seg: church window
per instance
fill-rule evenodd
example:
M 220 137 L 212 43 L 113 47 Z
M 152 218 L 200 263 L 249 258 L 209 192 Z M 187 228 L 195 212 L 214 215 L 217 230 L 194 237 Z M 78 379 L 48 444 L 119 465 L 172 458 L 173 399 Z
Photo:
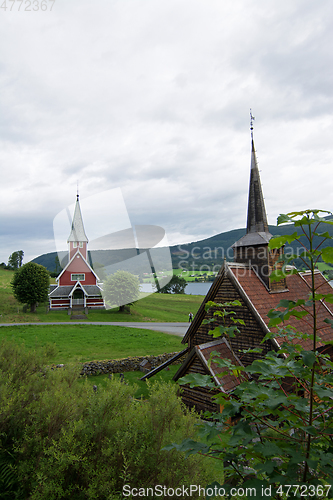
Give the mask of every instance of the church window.
M 71 281 L 85 281 L 85 274 L 83 273 L 79 274 L 71 274 Z

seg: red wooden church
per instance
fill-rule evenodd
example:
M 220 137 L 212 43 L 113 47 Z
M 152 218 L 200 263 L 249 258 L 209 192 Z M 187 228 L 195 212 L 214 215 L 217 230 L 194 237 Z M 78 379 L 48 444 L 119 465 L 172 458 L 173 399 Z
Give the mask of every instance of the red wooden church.
M 200 411 L 220 411 L 211 396 L 218 391 L 231 393 L 240 382 L 234 377 L 217 378 L 219 370 L 215 364 L 208 362 L 211 351 L 217 351 L 222 358 L 227 358 L 235 364 L 249 365 L 255 358 L 263 356 L 269 351 L 278 349 L 282 341 L 278 336 L 260 343 L 269 331 L 267 314 L 269 310 L 276 307 L 281 299 L 294 300 L 307 299 L 310 293 L 310 276 L 307 272 L 292 275 L 279 282 L 270 281 L 270 274 L 279 256 L 283 249 L 269 251 L 268 242 L 272 236 L 269 232 L 254 143 L 252 137 L 251 167 L 246 234 L 233 245 L 234 255 L 234 263 L 225 261 L 181 342 L 188 346 L 177 356 L 188 354 L 173 379 L 177 380 L 189 373 L 198 373 L 211 376 L 216 382 L 216 392 L 202 387 L 192 388 L 188 385 L 182 385 L 182 398 L 185 404 Z M 213 310 L 206 311 L 205 306 L 208 301 L 221 303 L 238 300 L 242 305 L 228 308 L 236 312 L 236 317 L 244 320 L 245 326 L 238 325 L 240 332 L 235 338 L 213 340 L 209 333 L 219 322 L 218 316 L 215 324 L 203 324 L 203 320 L 213 318 Z M 332 328 L 323 320 L 328 317 L 333 319 L 333 305 L 318 301 L 316 306 L 318 310 L 318 335 L 324 341 L 333 340 Z M 312 333 L 306 318 L 299 320 L 291 316 L 287 323 L 305 333 Z M 320 287 L 320 293 L 332 293 L 332 287 L 318 270 L 315 275 L 316 283 Z M 257 347 L 264 349 L 261 354 L 248 353 L 244 355 L 243 350 Z M 305 349 L 311 349 L 311 341 L 300 341 Z M 318 350 L 328 350 L 322 343 L 318 342 Z M 147 378 L 158 371 L 159 367 L 145 376 Z
M 105 305 L 98 277 L 88 262 L 88 252 L 87 247 L 88 243 L 88 239 L 85 233 L 79 201 L 79 194 L 77 196 L 71 228 L 71 231 L 67 241 L 68 245 L 68 263 L 56 279 L 57 284 L 50 287 L 49 300 L 49 305 L 51 310 L 80 308 L 81 309 L 100 309 L 105 308 Z

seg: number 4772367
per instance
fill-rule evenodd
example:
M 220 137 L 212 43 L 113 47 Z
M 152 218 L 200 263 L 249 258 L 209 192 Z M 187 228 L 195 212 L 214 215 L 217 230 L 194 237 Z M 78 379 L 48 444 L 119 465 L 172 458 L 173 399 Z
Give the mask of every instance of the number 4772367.
M 13 10 L 22 11 L 28 11 L 26 12 L 33 11 L 52 11 L 55 1 L 56 0 L 3 0 L 0 6 L 4 11 L 15 11 Z
M 331 485 L 290 485 L 286 484 L 284 485 L 280 485 L 277 490 L 276 493 L 281 495 L 284 494 L 288 497 L 289 496 L 296 496 L 298 493 L 300 496 L 309 497 L 313 496 L 320 497 L 327 497 L 329 492 L 331 488 Z

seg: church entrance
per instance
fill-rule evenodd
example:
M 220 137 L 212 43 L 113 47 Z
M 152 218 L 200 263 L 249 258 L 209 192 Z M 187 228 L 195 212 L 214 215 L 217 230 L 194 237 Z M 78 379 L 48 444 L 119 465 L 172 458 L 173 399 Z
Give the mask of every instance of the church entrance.
M 72 306 L 84 305 L 84 294 L 82 290 L 80 289 L 76 289 L 73 294 L 72 301 Z

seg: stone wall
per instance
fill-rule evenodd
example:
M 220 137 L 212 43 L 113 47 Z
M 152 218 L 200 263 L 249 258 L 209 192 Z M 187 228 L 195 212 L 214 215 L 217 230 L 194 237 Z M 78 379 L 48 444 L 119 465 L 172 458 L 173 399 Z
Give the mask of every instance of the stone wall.
M 167 353 L 157 356 L 138 356 L 125 358 L 117 360 L 93 361 L 84 363 L 82 368 L 81 375 L 94 375 L 112 373 L 121 373 L 131 371 L 139 371 L 141 361 L 147 360 L 151 365 L 152 369 L 160 365 L 178 353 L 174 352 L 172 353 Z M 171 364 L 179 364 L 183 362 L 186 356 L 182 356 Z

